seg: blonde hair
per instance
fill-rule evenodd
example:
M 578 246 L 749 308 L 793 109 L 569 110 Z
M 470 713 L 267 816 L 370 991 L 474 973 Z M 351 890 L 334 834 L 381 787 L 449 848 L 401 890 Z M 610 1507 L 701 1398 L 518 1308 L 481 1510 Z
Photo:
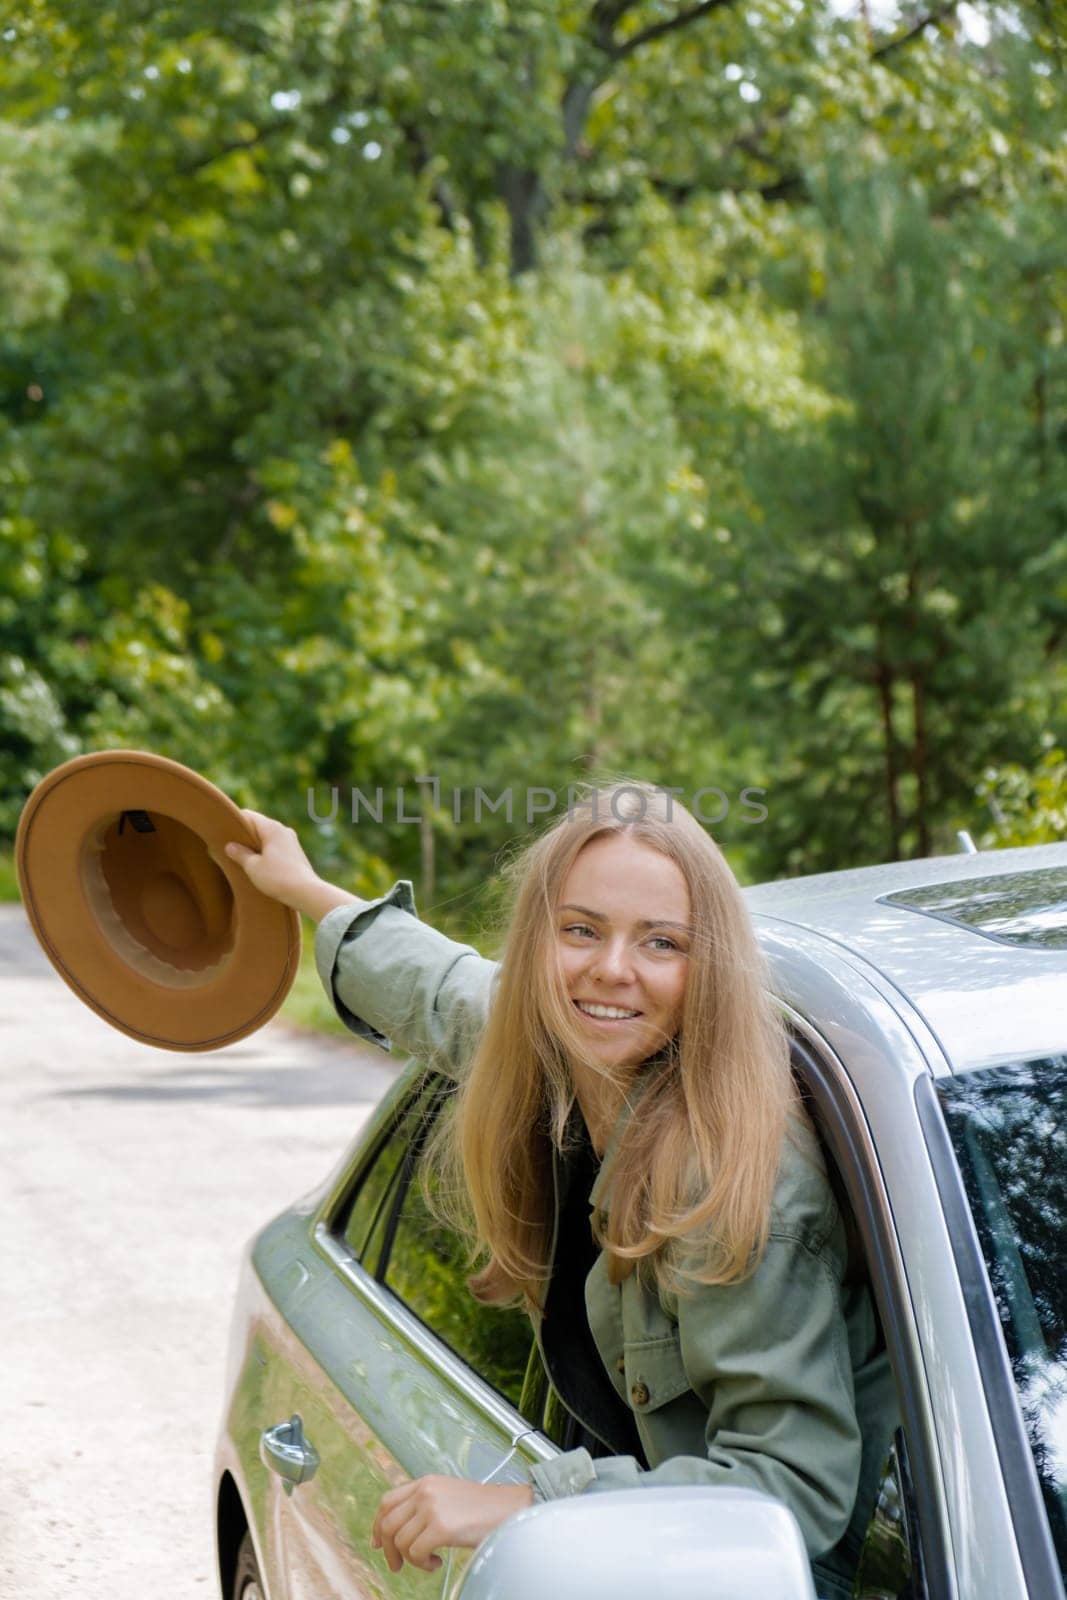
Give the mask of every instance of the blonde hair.
M 763 990 L 763 964 L 737 882 L 716 844 L 679 801 L 647 784 L 627 782 L 593 790 L 526 850 L 512 871 L 514 900 L 496 997 L 478 1048 L 436 1144 L 437 1160 L 446 1177 L 436 1196 L 465 1194 L 468 1225 L 483 1263 L 470 1286 L 483 1301 L 539 1300 L 550 1270 L 553 1147 L 563 1148 L 575 1096 L 569 1061 L 586 1059 L 564 984 L 556 947 L 556 908 L 570 867 L 586 844 L 609 833 L 626 834 L 677 864 L 688 883 L 693 928 L 679 1035 L 631 1075 L 642 1080 L 639 1113 L 630 1117 L 610 1159 L 610 1208 L 598 1235 L 613 1283 L 640 1267 L 666 1289 L 682 1288 L 685 1278 L 708 1283 L 735 1283 L 750 1272 L 764 1249 L 787 1116 L 796 1104 L 784 1032 Z

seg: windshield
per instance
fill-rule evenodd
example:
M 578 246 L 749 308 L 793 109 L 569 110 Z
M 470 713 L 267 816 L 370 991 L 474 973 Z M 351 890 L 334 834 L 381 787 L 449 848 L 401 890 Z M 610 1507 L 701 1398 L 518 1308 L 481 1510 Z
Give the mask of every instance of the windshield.
M 1061 1569 L 1067 1574 L 1067 1055 L 1057 1058 L 973 1072 L 937 1085 L 987 1264 Z

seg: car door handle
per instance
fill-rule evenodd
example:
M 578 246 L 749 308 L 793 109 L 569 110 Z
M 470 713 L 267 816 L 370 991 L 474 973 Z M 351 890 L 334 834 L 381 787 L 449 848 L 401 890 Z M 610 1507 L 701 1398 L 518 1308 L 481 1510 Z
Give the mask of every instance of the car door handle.
M 294 1414 L 288 1421 L 280 1423 L 262 1433 L 260 1441 L 260 1455 L 262 1462 L 284 1480 L 287 1493 L 291 1493 L 294 1486 L 310 1481 L 319 1466 L 319 1457 L 310 1442 L 304 1436 L 301 1418 Z

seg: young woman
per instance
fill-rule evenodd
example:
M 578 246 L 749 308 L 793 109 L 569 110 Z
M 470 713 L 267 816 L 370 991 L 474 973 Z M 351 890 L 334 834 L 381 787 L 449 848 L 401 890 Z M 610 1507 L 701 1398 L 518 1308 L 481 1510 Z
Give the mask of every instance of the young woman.
M 482 1300 L 526 1304 L 554 1387 L 591 1444 L 533 1468 L 530 1486 L 484 1485 L 436 1476 L 414 1480 L 383 1496 L 373 1535 L 394 1572 L 406 1561 L 432 1571 L 443 1547 L 475 1545 L 505 1517 L 541 1498 L 648 1484 L 720 1484 L 756 1488 L 784 1500 L 799 1520 L 823 1595 L 847 1596 L 895 1419 L 891 1377 L 868 1291 L 849 1271 L 845 1233 L 815 1137 L 795 1094 L 784 1033 L 765 995 L 759 953 L 738 886 L 716 845 L 686 810 L 662 791 L 631 784 L 594 792 L 528 849 L 520 866 L 506 950 L 499 967 L 417 921 L 407 883 L 368 903 L 318 879 L 291 830 L 251 812 L 263 849 L 228 848 L 260 889 L 318 920 L 318 968 L 341 1016 L 356 1033 L 398 1045 L 458 1079 L 449 1144 L 485 1263 L 470 1285 Z

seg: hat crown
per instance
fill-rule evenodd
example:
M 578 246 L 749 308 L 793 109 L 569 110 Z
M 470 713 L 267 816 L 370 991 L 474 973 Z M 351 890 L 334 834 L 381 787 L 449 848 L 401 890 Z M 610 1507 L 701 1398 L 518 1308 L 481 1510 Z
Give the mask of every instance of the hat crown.
M 173 983 L 186 983 L 185 973 L 215 973 L 233 946 L 234 895 L 202 838 L 172 816 L 156 811 L 138 810 L 139 825 L 127 826 L 128 811 L 104 823 L 87 841 L 82 874 L 86 894 L 100 917 L 102 929 L 130 965 L 165 983 L 167 967 L 173 969 Z

